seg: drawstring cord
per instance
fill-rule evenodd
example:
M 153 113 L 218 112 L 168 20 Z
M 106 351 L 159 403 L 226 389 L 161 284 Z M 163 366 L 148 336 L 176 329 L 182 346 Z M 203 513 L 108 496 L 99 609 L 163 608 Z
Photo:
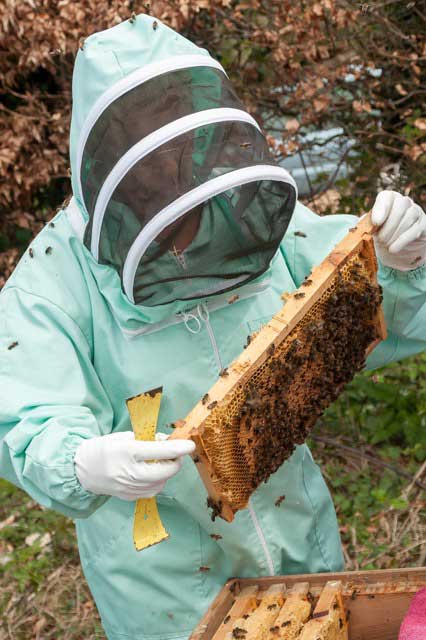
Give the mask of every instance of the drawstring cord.
M 205 303 L 199 303 L 193 313 L 184 311 L 179 314 L 183 321 L 187 330 L 191 333 L 196 334 L 200 333 L 202 327 L 202 323 L 204 323 L 209 335 L 217 366 L 220 372 L 223 368 L 222 361 L 215 335 L 209 321 L 209 309 Z
M 178 314 L 182 319 L 184 323 L 186 328 L 190 333 L 197 334 L 201 331 L 201 320 L 195 314 L 184 311 Z M 189 323 L 195 323 L 195 328 Z
M 183 311 L 178 314 L 182 319 L 184 323 L 186 328 L 190 333 L 197 334 L 201 331 L 202 326 L 202 322 L 206 323 L 209 319 L 209 311 L 207 305 L 203 303 L 199 303 L 196 308 L 196 313 L 189 312 Z

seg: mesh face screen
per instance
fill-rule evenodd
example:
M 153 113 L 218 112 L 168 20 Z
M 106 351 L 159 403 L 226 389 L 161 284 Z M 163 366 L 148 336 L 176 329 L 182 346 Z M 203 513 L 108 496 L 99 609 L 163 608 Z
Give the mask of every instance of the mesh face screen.
M 367 254 L 360 251 L 352 256 L 343 267 L 337 270 L 320 296 L 312 299 L 313 303 L 278 345 L 267 348 L 267 356 L 260 365 L 252 366 L 247 373 L 239 360 L 231 366 L 242 377 L 219 402 L 213 402 L 198 431 L 193 429 L 188 433 L 197 438 L 198 449 L 208 461 L 208 474 L 212 478 L 216 494 L 216 502 L 209 498 L 209 505 L 213 510 L 213 517 L 221 513 L 222 503 L 229 505 L 234 512 L 245 507 L 252 492 L 288 459 L 297 444 L 302 444 L 325 409 L 337 398 L 343 387 L 365 364 L 366 350 L 384 336 L 378 319 L 381 301 L 381 289 L 375 278 L 375 266 Z M 302 296 L 311 287 L 315 288 L 315 281 L 308 279 L 295 295 Z M 276 338 L 277 332 L 269 329 L 269 334 Z M 207 401 L 215 398 L 213 389 Z
M 152 243 L 140 262 L 136 274 L 134 289 L 134 300 L 148 306 L 162 304 L 173 299 L 189 300 L 193 298 L 203 297 L 227 290 L 257 277 L 267 269 L 287 227 L 294 204 L 294 192 L 288 184 L 263 181 L 243 186 L 226 192 L 206 203 L 203 207 L 184 216 L 165 237 Z M 178 251 L 175 247 L 180 232 L 191 227 L 197 230 L 193 241 L 184 251 Z
M 93 211 L 99 191 L 109 173 L 124 154 L 138 141 L 178 118 L 200 111 L 217 107 L 243 108 L 227 78 L 220 70 L 207 67 L 198 67 L 193 69 L 186 69 L 165 73 L 150 80 L 129 91 L 113 102 L 99 117 L 89 136 L 84 149 L 81 168 L 81 180 L 85 204 L 90 217 Z
M 266 270 L 285 233 L 295 205 L 295 192 L 291 185 L 280 182 L 260 181 L 241 186 L 220 194 L 195 211 L 190 212 L 160 232 L 144 254 L 137 270 L 133 294 L 135 302 L 149 306 L 158 305 L 179 299 L 183 300 L 211 295 L 257 277 Z M 251 124 L 235 122 L 206 125 L 176 138 L 151 153 L 132 168 L 116 189 L 105 212 L 100 241 L 100 262 L 114 266 L 121 273 L 130 247 L 138 235 L 155 215 L 178 197 L 211 179 L 237 169 L 262 164 L 275 164 L 266 147 L 263 135 Z M 178 239 L 183 237 L 191 240 L 183 251 Z M 90 231 L 86 241 L 90 241 Z
M 125 292 L 134 303 L 149 306 L 156 306 L 179 300 L 190 300 L 220 293 L 254 279 L 266 270 L 285 233 L 296 203 L 296 188 L 289 175 L 277 166 L 268 149 L 266 139 L 253 120 L 244 110 L 224 72 L 210 67 L 195 67 L 162 74 L 130 90 L 110 104 L 98 118 L 87 139 L 82 158 L 81 177 L 83 194 L 89 218 L 84 241 L 101 264 L 109 265 L 120 274 Z M 180 210 L 174 204 L 193 198 L 201 190 L 203 199 Z M 239 170 L 247 176 L 251 168 L 250 177 L 238 184 L 232 180 Z M 221 189 L 209 191 L 209 184 L 219 184 Z
M 263 136 L 256 128 L 246 123 L 222 123 L 203 126 L 180 136 L 163 145 L 135 164 L 121 181 L 113 194 L 106 210 L 101 233 L 101 244 L 100 256 L 101 262 L 122 265 L 127 256 L 128 248 L 142 228 L 162 209 L 184 194 L 208 180 L 238 168 L 254 165 L 260 162 L 273 165 L 274 162 L 265 145 Z M 90 229 L 87 233 L 87 242 L 90 242 Z

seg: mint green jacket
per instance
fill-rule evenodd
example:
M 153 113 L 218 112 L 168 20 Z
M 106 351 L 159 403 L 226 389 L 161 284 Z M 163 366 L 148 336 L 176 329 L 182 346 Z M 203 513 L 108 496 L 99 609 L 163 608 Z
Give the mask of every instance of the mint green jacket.
M 0 473 L 43 505 L 75 518 L 82 566 L 110 640 L 186 639 L 228 577 L 340 570 L 343 565 L 337 522 L 329 492 L 307 446 L 299 446 L 293 456 L 252 497 L 250 507 L 238 513 L 233 523 L 210 519 L 204 487 L 190 458 L 186 459 L 180 473 L 168 482 L 158 501 L 162 519 L 171 539 L 137 554 L 132 542 L 133 503 L 90 494 L 78 483 L 73 466 L 74 451 L 83 438 L 131 428 L 124 399 L 162 384 L 164 391 L 158 429 L 169 433 L 168 423 L 183 417 L 214 383 L 221 368 L 228 365 L 242 350 L 248 334 L 256 330 L 281 307 L 280 293 L 294 290 L 313 266 L 319 262 L 354 223 L 353 216 L 341 215 L 321 218 L 299 203 L 288 232 L 267 274 L 239 290 L 239 301 L 228 305 L 229 294 L 202 300 L 189 311 L 181 302 L 153 309 L 133 306 L 122 293 L 118 276 L 111 268 L 97 264 L 81 242 L 78 206 L 73 203 L 40 232 L 20 262 L 0 295 Z M 380 268 L 389 337 L 369 356 L 370 369 L 426 349 L 426 266 L 406 273 Z M 274 503 L 280 495 L 287 496 L 279 508 Z M 306 238 L 294 236 L 294 230 L 304 231 Z
M 179 302 L 151 308 L 133 305 L 123 294 L 117 272 L 96 262 L 81 240 L 86 218 L 76 182 L 76 140 L 94 101 L 112 84 L 144 63 L 174 55 L 203 52 L 171 30 L 166 39 L 152 40 L 164 24 L 153 30 L 150 17 L 132 24 L 127 22 L 88 39 L 77 58 L 73 84 L 80 90 L 74 96 L 71 135 L 71 161 L 74 198 L 36 238 L 0 294 L 0 473 L 43 505 L 75 519 L 82 565 L 109 640 L 159 640 L 187 638 L 228 577 L 340 570 L 344 566 L 334 508 L 324 480 L 307 447 L 299 446 L 291 458 L 253 494 L 249 508 L 237 514 L 234 522 L 211 521 L 206 505 L 206 492 L 191 458 L 185 459 L 182 470 L 170 480 L 158 498 L 161 517 L 171 538 L 137 554 L 132 541 L 134 503 L 89 493 L 78 483 L 72 459 L 81 439 L 131 429 L 125 399 L 157 386 L 164 387 L 158 429 L 169 433 L 169 423 L 185 416 L 215 382 L 220 370 L 240 354 L 248 336 L 269 320 L 282 304 L 281 293 L 294 290 L 355 222 L 352 216 L 342 215 L 320 218 L 300 204 L 267 273 L 238 290 L 239 300 L 228 305 L 229 294 L 202 299 L 190 304 Z M 389 337 L 369 356 L 368 367 L 373 368 L 426 349 L 426 266 L 406 273 L 380 268 Z M 274 502 L 284 494 L 286 498 L 278 508 Z M 294 235 L 295 230 L 304 231 L 306 238 Z

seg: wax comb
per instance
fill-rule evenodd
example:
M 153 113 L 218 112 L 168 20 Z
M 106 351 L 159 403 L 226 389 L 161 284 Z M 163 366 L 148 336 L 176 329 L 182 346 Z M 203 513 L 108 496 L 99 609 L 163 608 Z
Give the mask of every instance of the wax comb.
M 323 411 L 336 399 L 345 386 L 364 365 L 366 355 L 387 335 L 381 305 L 381 289 L 377 282 L 377 266 L 372 235 L 373 227 L 369 213 L 348 233 L 319 266 L 315 267 L 296 292 L 284 296 L 285 305 L 252 339 L 241 355 L 224 371 L 211 389 L 184 420 L 179 421 L 171 438 L 191 438 L 197 445 L 193 457 L 208 493 L 208 503 L 213 519 L 217 516 L 232 522 L 235 512 L 246 507 L 251 494 L 261 483 L 269 478 L 293 452 L 296 444 L 303 443 Z

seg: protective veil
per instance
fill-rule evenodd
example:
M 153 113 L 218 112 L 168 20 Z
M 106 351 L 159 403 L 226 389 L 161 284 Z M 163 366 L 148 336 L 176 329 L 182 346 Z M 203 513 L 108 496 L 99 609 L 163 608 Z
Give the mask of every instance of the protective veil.
M 188 43 L 188 52 L 182 52 L 182 44 L 171 31 L 163 28 L 147 35 L 153 42 L 152 58 L 101 94 L 90 110 L 80 133 L 76 150 L 78 191 L 89 217 L 84 242 L 99 263 L 110 265 L 119 272 L 127 298 L 138 304 L 156 306 L 179 299 L 186 300 L 217 294 L 248 282 L 265 272 L 283 237 L 294 209 L 297 195 L 295 183 L 289 174 L 275 163 L 268 150 L 266 140 L 255 120 L 245 111 L 221 66 L 205 52 Z M 189 237 L 190 242 L 181 247 L 182 236 Z
M 130 150 L 169 124 L 171 109 L 162 100 L 175 76 L 163 73 L 160 85 L 151 84 L 152 97 L 159 96 L 161 111 L 141 93 L 126 92 L 118 99 L 117 87 L 151 65 L 195 55 L 208 61 L 206 68 L 186 67 L 179 77 L 187 89 L 176 103 L 174 120 L 203 113 L 196 87 L 206 82 L 208 108 L 241 110 L 222 70 L 202 51 L 151 17 L 139 16 L 132 24 L 128 21 L 87 39 L 77 57 L 74 76 L 71 157 L 74 198 L 36 237 L 0 294 L 0 474 L 26 491 L 34 499 L 75 519 L 81 562 L 109 640 L 184 640 L 188 637 L 228 577 L 331 571 L 343 568 L 337 521 L 328 489 L 307 447 L 299 445 L 291 458 L 253 494 L 249 508 L 236 514 L 235 522 L 211 521 L 204 488 L 189 457 L 157 497 L 161 516 L 171 538 L 138 554 L 132 541 L 133 502 L 91 493 L 77 481 L 74 465 L 75 452 L 84 439 L 131 430 L 125 399 L 161 385 L 164 389 L 157 431 L 171 432 L 170 423 L 185 416 L 217 380 L 220 371 L 242 352 L 246 339 L 282 307 L 281 292 L 294 290 L 357 220 L 352 215 L 317 216 L 298 202 L 282 242 L 274 253 L 273 246 L 286 229 L 294 195 L 290 181 L 257 173 L 259 164 L 275 172 L 256 125 L 246 120 L 201 125 L 180 134 L 186 142 L 182 147 L 175 136 L 152 151 L 152 166 L 138 158 L 138 180 L 110 179 L 107 196 L 100 196 L 110 175 Z M 426 266 L 405 273 L 381 265 L 379 275 L 389 336 L 368 358 L 369 369 L 426 349 Z M 209 191 L 213 182 L 255 166 L 256 178 L 192 200 L 179 209 L 183 216 L 165 227 L 159 213 L 200 187 Z M 137 123 L 130 103 L 127 122 L 120 108 L 117 121 L 108 106 L 97 119 L 89 115 L 102 96 L 113 96 L 112 105 L 133 95 L 146 115 Z M 181 233 L 192 240 L 184 250 L 177 227 L 185 216 L 196 221 Z M 261 226 L 250 203 L 261 197 L 264 204 Z M 135 279 L 124 279 L 125 265 L 131 254 Z M 232 279 L 239 279 L 235 297 L 225 291 Z M 228 230 L 223 247 L 217 243 L 224 224 Z M 217 142 L 230 140 L 229 154 Z M 150 190 L 149 198 L 139 186 L 142 180 Z M 286 498 L 278 508 L 274 504 L 282 494 Z M 175 263 L 185 257 L 187 270 Z M 95 208 L 103 212 L 95 224 Z M 206 134 L 193 134 L 205 125 Z M 274 255 L 265 270 L 268 252 Z M 151 230 L 160 220 L 162 230 Z M 281 230 L 272 229 L 272 217 Z M 206 292 L 193 300 L 196 290 Z M 109 119 L 100 130 L 102 116 Z

